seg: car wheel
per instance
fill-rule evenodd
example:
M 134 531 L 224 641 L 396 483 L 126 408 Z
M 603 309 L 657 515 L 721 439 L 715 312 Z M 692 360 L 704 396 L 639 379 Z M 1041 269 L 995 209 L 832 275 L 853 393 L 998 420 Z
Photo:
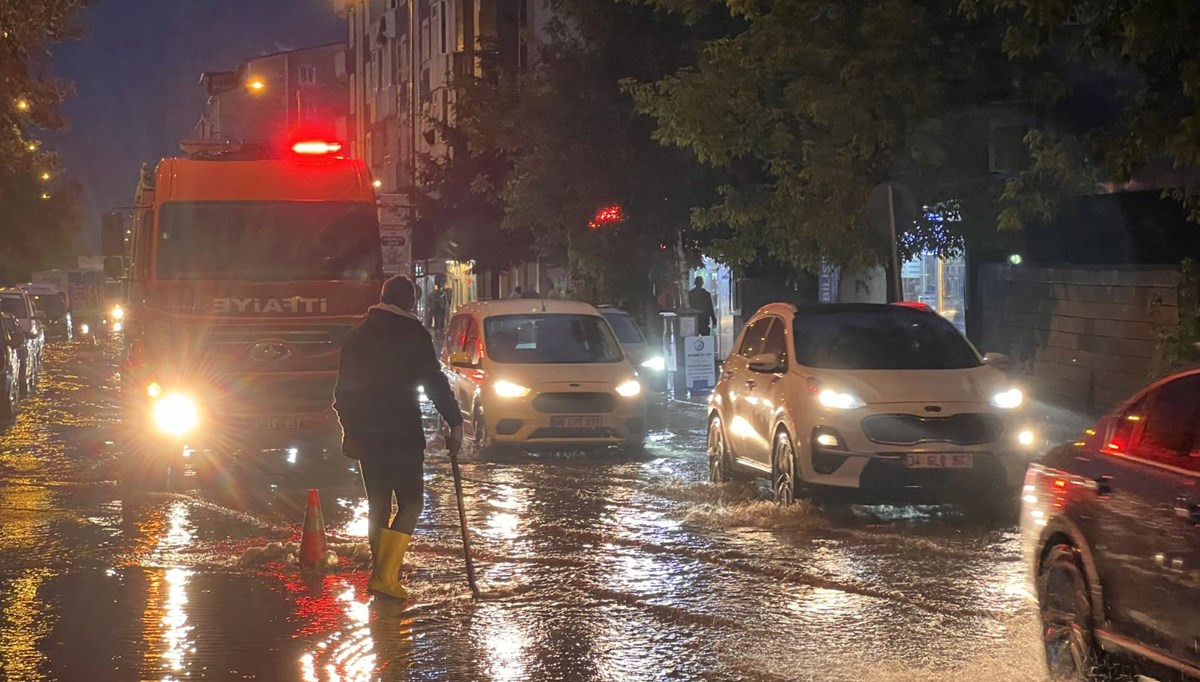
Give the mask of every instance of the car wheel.
M 708 432 L 707 449 L 710 483 L 725 483 L 730 481 L 732 477 L 732 468 L 729 459 L 729 453 L 720 418 L 715 416 L 710 420 Z
M 790 436 L 786 431 L 780 431 L 775 440 L 772 456 L 772 489 L 776 503 L 781 506 L 789 506 L 794 502 L 796 494 L 796 478 L 795 453 Z
M 19 398 L 18 393 L 19 391 L 18 382 L 14 380 L 6 382 L 6 389 L 4 393 L 3 399 L 0 403 L 0 419 L 7 421 L 15 418 L 17 411 Z
M 494 444 L 487 430 L 486 420 L 481 409 L 476 408 L 472 420 L 474 428 L 473 442 L 476 453 L 480 454 L 484 454 L 494 449 Z
M 1066 544 L 1057 544 L 1050 548 L 1041 566 L 1037 582 L 1045 658 L 1051 679 L 1076 682 L 1095 682 L 1112 679 L 1112 671 L 1094 637 L 1092 607 L 1089 590 L 1082 566 L 1075 548 Z

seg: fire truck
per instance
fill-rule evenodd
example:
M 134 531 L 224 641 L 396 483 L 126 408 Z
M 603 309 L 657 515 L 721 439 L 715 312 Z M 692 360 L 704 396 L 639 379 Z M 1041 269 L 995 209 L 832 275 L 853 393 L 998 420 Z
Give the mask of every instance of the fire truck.
M 154 172 L 142 171 L 130 228 L 118 214 L 102 219 L 104 250 L 126 281 L 124 325 L 127 355 L 121 376 L 130 463 L 156 471 L 182 472 L 182 453 L 329 450 L 341 436 L 331 405 L 341 340 L 377 299 L 383 275 L 376 202 L 370 172 L 362 161 L 344 157 L 340 143 L 317 139 L 297 139 L 283 145 L 183 144 L 187 157 L 162 159 Z

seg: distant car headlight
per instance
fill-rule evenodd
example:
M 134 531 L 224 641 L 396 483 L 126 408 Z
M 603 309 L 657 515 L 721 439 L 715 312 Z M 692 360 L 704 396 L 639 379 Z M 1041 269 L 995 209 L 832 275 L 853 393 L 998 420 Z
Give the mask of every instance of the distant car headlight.
M 665 371 L 666 367 L 665 359 L 659 355 L 648 359 L 641 363 L 641 367 L 656 372 L 661 372 Z
M 81 334 L 86 335 L 90 334 L 90 326 L 86 323 L 81 323 L 80 330 Z
M 867 404 L 856 396 L 852 394 L 844 392 L 840 392 L 830 389 L 823 389 L 818 394 L 818 400 L 823 406 L 835 409 L 849 410 L 863 407 Z
M 113 326 L 112 327 L 113 332 L 121 332 L 123 327 L 121 322 L 114 322 Z
M 638 395 L 641 390 L 641 384 L 635 379 L 630 379 L 616 386 L 615 391 L 617 394 L 623 397 L 633 397 Z
M 177 393 L 167 395 L 154 404 L 153 411 L 153 419 L 159 430 L 169 435 L 176 436 L 183 436 L 195 429 L 199 420 L 199 410 L 194 400 L 187 396 Z
M 530 388 L 504 380 L 500 380 L 493 384 L 493 391 L 499 396 L 505 398 L 521 398 L 526 396 L 531 392 Z
M 1023 394 L 1018 388 L 1012 388 L 996 393 L 992 398 L 991 402 L 996 407 L 1003 409 L 1014 409 L 1022 405 L 1024 399 Z
M 111 313 L 111 317 L 115 320 L 121 320 L 125 317 L 125 312 L 121 306 L 117 305 L 112 309 Z

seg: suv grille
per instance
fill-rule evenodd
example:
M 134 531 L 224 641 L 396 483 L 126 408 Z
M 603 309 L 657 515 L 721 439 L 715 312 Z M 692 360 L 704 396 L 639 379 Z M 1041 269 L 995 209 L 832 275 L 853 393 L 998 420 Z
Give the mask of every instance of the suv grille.
M 985 444 L 998 440 L 1003 429 L 1002 420 L 995 415 L 966 413 L 947 417 L 927 418 L 911 415 L 876 415 L 865 418 L 862 423 L 863 430 L 868 438 L 875 443 L 893 445 L 914 445 L 930 442 L 943 442 L 964 446 Z
M 532 404 L 536 410 L 543 413 L 574 414 L 591 414 L 612 412 L 615 408 L 615 399 L 610 393 L 580 392 L 561 392 L 559 393 L 542 393 L 535 397 Z

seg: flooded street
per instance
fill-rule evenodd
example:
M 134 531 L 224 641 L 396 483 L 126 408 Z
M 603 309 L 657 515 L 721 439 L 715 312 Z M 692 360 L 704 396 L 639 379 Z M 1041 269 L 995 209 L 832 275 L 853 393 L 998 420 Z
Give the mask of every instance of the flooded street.
M 426 506 L 409 556 L 407 604 L 374 601 L 366 594 L 367 571 L 349 557 L 366 533 L 366 505 L 352 460 L 304 452 L 205 462 L 177 491 L 125 493 L 115 482 L 120 420 L 114 350 L 90 351 L 59 345 L 48 349 L 44 384 L 0 438 L 0 675 L 9 680 L 343 680 L 402 679 L 511 680 L 1042 680 L 1038 625 L 1027 599 L 1015 528 L 991 528 L 943 509 L 907 508 L 819 510 L 802 503 L 783 510 L 766 501 L 765 488 L 740 482 L 719 486 L 706 483 L 703 409 L 682 404 L 660 409 L 645 455 L 531 455 L 484 459 L 469 453 L 462 463 L 468 512 L 483 598 L 473 602 L 466 586 L 449 462 L 437 447 L 428 454 Z M 309 576 L 286 562 L 240 562 L 271 543 L 298 541 L 307 488 L 319 487 L 331 543 L 345 553 L 339 569 Z

